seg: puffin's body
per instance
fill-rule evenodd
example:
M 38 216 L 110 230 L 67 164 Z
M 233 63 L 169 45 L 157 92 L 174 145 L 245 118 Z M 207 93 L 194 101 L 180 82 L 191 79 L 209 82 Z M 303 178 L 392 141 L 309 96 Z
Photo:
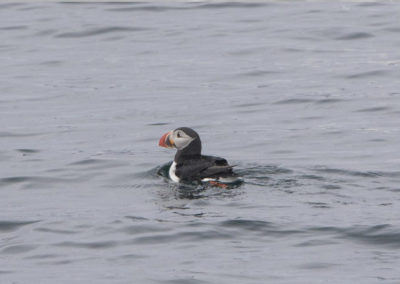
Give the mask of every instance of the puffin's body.
M 177 182 L 209 182 L 216 185 L 235 182 L 241 179 L 237 175 L 233 173 L 232 168 L 225 159 L 218 157 L 201 155 L 201 141 L 199 135 L 192 129 L 185 127 L 181 127 L 167 133 L 162 136 L 159 142 L 159 146 L 169 148 L 175 148 L 178 150 L 176 154 L 173 162 L 169 170 L 169 176 L 172 181 Z

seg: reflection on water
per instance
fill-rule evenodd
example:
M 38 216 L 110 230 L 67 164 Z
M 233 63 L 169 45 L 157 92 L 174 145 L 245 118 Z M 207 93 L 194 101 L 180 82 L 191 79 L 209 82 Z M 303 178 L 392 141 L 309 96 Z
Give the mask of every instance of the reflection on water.
M 400 175 L 398 149 L 400 103 L 398 41 L 400 4 L 396 2 L 341 3 L 329 2 L 214 2 L 167 3 L 137 2 L 92 2 L 30 3 L 0 3 L 0 66 L 3 71 L 0 81 L 0 246 L 1 283 L 68 283 L 72 282 L 87 283 L 309 283 L 328 278 L 334 283 L 400 282 L 398 273 L 400 225 L 397 218 Z M 204 153 L 226 157 L 244 179 L 242 184 L 226 189 L 205 185 L 179 185 L 164 179 L 173 154 L 157 146 L 158 139 L 164 131 L 185 125 L 196 129 L 202 137 Z

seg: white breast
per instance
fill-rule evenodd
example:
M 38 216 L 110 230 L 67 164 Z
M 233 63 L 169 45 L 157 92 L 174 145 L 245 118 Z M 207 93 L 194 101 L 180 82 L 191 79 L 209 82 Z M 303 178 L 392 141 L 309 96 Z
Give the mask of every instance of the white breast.
M 176 176 L 175 172 L 176 170 L 176 162 L 174 161 L 170 167 L 169 172 L 169 176 L 171 180 L 175 182 L 179 182 L 180 180 L 180 178 Z

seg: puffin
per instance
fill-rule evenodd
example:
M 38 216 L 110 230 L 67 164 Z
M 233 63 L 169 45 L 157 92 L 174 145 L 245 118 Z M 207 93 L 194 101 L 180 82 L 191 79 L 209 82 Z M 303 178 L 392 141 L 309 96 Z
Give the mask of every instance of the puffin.
M 212 185 L 220 187 L 227 188 L 227 184 L 239 182 L 243 179 L 236 174 L 232 170 L 234 166 L 228 164 L 226 159 L 220 157 L 201 155 L 202 144 L 198 133 L 189 127 L 180 127 L 166 133 L 159 139 L 159 146 L 167 148 L 175 148 L 177 151 L 173 161 L 169 169 L 169 178 L 173 181 L 179 183 L 207 182 Z

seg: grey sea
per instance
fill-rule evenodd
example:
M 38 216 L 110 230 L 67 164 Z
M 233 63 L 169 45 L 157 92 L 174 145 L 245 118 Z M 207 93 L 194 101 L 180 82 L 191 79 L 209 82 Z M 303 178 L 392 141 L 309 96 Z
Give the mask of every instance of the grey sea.
M 400 283 L 400 1 L 363 2 L 312 2 L 292 1 L 270 2 L 56 2 L 2 2 L 0 9 L 0 283 L 157 283 L 161 284 L 256 283 Z M 181 126 L 191 127 L 201 135 L 204 154 L 225 157 L 245 180 L 241 186 L 229 189 L 210 187 L 183 188 L 158 175 L 160 168 L 173 159 L 175 151 L 158 147 L 158 141 L 164 133 Z

